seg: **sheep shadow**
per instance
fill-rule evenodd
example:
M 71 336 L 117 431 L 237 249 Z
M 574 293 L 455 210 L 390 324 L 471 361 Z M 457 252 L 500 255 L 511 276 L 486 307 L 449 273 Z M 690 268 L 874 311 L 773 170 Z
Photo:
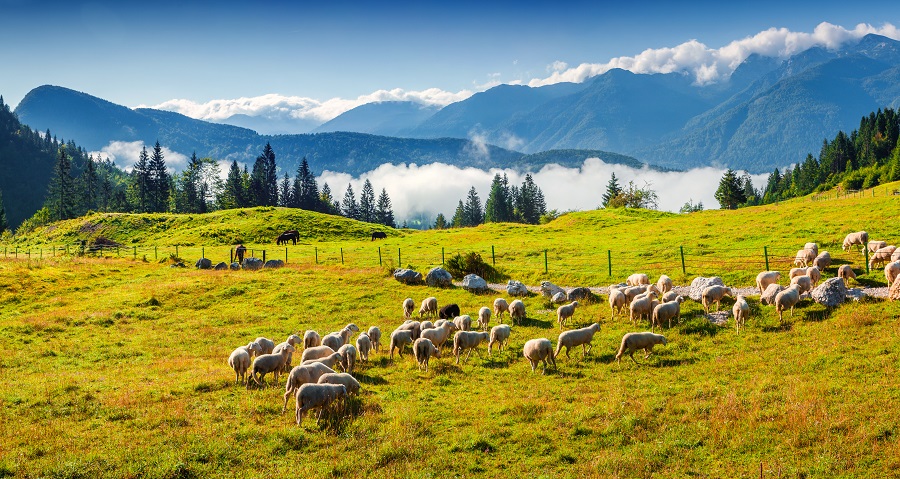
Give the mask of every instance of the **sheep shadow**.
M 882 282 L 881 280 L 871 279 L 857 276 L 857 277 L 854 281 L 861 286 L 874 288 L 879 287 L 891 286 L 885 282 L 887 281 Z M 865 274 L 861 272 L 857 274 L 863 275 L 861 274 Z
M 705 315 L 693 317 L 682 323 L 681 333 L 691 335 L 707 335 L 711 337 L 719 333 L 720 327 L 706 319 Z
M 356 418 L 364 411 L 362 399 L 357 395 L 345 397 L 340 404 L 329 407 L 326 412 L 322 414 L 322 418 L 318 421 L 317 426 L 320 431 L 337 435 L 342 435 L 353 421 Z
M 534 318 L 529 318 L 527 317 L 522 320 L 512 325 L 516 326 L 535 327 L 545 329 L 554 327 L 553 321 L 547 320 L 541 320 Z
M 383 377 L 377 376 L 372 376 L 356 371 L 355 377 L 361 384 L 372 385 L 384 385 L 389 383 Z
M 652 365 L 654 367 L 666 368 L 667 367 L 674 367 L 694 364 L 696 362 L 696 358 L 690 357 L 688 358 L 657 358 L 656 364 Z
M 772 325 L 773 324 L 765 325 L 760 329 L 764 332 L 769 333 L 788 332 L 792 330 L 792 322 L 783 322 L 785 323 L 780 323 Z
M 824 321 L 832 316 L 833 312 L 833 308 L 826 308 L 822 309 L 818 308 L 806 310 L 803 313 L 801 320 L 805 322 L 820 322 Z

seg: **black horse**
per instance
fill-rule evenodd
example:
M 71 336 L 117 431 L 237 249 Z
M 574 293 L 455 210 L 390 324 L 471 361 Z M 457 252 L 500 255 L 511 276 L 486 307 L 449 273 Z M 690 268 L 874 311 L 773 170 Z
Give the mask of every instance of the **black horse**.
M 373 241 L 377 239 L 386 239 L 387 237 L 386 233 L 378 231 L 374 232 L 373 232 L 371 236 L 371 240 Z
M 295 246 L 300 237 L 298 230 L 288 230 L 283 233 L 277 237 L 276 242 L 277 245 L 285 244 L 289 241 L 292 241 Z

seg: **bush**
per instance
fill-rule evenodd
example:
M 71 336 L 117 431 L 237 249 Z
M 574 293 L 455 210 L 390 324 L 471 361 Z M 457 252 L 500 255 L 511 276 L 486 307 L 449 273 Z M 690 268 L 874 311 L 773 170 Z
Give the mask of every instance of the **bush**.
M 865 179 L 858 171 L 854 171 L 854 172 L 847 174 L 842 182 L 842 185 L 845 191 L 854 190 L 858 190 L 862 188 Z
M 472 252 L 468 252 L 464 256 L 458 253 L 450 258 L 446 263 L 445 267 L 452 276 L 456 278 L 461 278 L 469 274 L 475 274 L 483 278 L 487 281 L 496 282 L 507 278 L 503 275 L 492 266 L 486 263 L 478 253 Z

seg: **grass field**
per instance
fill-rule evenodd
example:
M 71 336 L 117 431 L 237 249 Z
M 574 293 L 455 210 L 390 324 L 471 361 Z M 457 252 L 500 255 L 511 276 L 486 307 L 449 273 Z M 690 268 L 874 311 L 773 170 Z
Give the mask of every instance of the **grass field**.
M 900 401 L 900 326 L 896 304 L 873 300 L 829 310 L 806 301 L 781 326 L 773 310 L 755 302 L 747 329 L 741 333 L 709 324 L 697 303 L 685 302 L 682 323 L 664 331 L 669 343 L 640 365 L 613 361 L 622 334 L 634 330 L 629 320 L 611 318 L 605 300 L 578 308 L 575 325 L 601 322 L 592 352 L 584 360 L 578 351 L 546 375 L 532 374 L 520 351 L 527 339 L 545 336 L 556 343 L 555 312 L 539 297 L 525 298 L 528 322 L 513 328 L 509 351 L 455 365 L 446 355 L 423 374 L 408 355 L 390 364 L 383 353 L 358 369 L 364 391 L 347 418 L 294 425 L 292 413 L 280 415 L 283 383 L 249 391 L 237 384 L 225 360 L 233 348 L 261 335 L 281 341 L 289 334 L 312 328 L 324 334 L 352 321 L 363 328 L 377 324 L 387 334 L 402 321 L 400 301 L 436 296 L 441 304 L 456 303 L 473 315 L 496 296 L 401 285 L 386 275 L 387 264 L 292 261 L 281 270 L 222 272 L 171 269 L 152 261 L 61 256 L 0 261 L 0 339 L 10 347 L 0 360 L 0 477 L 276 477 L 280 476 L 331 477 L 366 474 L 373 477 L 760 477 L 805 477 L 893 477 L 900 466 L 900 423 L 895 410 Z M 810 240 L 837 254 L 844 233 L 866 228 L 871 237 L 890 241 L 898 210 L 894 197 L 865 197 L 812 202 L 808 199 L 734 212 L 711 211 L 684 216 L 647 212 L 589 212 L 569 214 L 546 226 L 490 225 L 461 231 L 393 232 L 382 247 L 485 251 L 490 245 L 515 256 L 497 264 L 505 275 L 531 283 L 544 279 L 543 260 L 520 264 L 530 252 L 551 249 L 558 255 L 546 277 L 568 286 L 607 284 L 625 277 L 608 277 L 604 261 L 589 261 L 598 252 L 684 249 L 755 250 L 767 246 L 795 250 Z M 150 233 L 135 226 L 126 234 L 109 227 L 104 234 L 126 245 L 183 244 L 189 260 L 195 248 L 229 245 L 232 239 L 206 242 L 197 235 L 218 218 L 173 218 L 167 230 Z M 372 248 L 372 244 L 355 238 L 370 231 L 369 225 L 354 225 L 354 233 L 305 234 L 306 248 Z M 18 240 L 21 247 L 71 242 L 86 220 L 81 218 Z M 720 258 L 723 278 L 743 283 L 761 269 L 758 264 Z M 286 230 L 288 210 L 272 210 L 266 224 Z M 679 273 L 659 260 L 648 272 Z M 880 271 L 872 271 L 863 281 L 885 282 Z M 862 262 L 857 254 L 839 255 L 859 268 Z M 426 264 L 412 253 L 408 262 L 421 268 Z M 634 257 L 651 265 L 656 256 Z M 309 215 L 310 231 L 321 220 Z M 215 214 L 237 218 L 241 211 Z M 687 279 L 698 273 L 689 265 Z

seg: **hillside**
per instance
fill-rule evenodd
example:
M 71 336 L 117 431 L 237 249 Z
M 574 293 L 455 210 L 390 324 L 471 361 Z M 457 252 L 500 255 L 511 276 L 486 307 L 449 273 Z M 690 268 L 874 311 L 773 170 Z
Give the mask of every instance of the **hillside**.
M 375 102 L 362 105 L 345 112 L 315 128 L 313 132 L 317 133 L 343 131 L 364 133 L 387 136 L 407 136 L 407 132 L 435 114 L 440 108 L 436 106 L 427 106 L 412 102 Z

